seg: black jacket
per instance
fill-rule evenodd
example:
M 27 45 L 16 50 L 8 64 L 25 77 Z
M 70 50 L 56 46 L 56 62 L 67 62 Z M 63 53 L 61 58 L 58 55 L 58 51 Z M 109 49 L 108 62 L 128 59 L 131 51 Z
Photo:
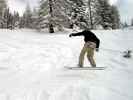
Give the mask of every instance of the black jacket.
M 97 43 L 96 44 L 96 48 L 99 48 L 100 42 L 100 41 L 94 33 L 90 31 L 86 30 L 81 32 L 75 33 L 70 34 L 70 36 L 84 36 L 84 41 L 87 42 L 89 41 Z

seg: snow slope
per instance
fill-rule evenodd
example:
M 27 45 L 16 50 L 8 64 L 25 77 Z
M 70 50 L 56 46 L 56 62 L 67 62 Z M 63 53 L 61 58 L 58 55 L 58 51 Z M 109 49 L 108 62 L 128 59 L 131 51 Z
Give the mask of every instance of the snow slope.
M 81 70 L 83 71 L 77 70 L 68 70 L 64 69 L 64 66 L 67 65 L 75 66 L 77 64 L 80 51 L 84 43 L 83 37 L 77 37 L 69 38 L 68 35 L 72 31 L 67 29 L 67 31 L 54 34 L 48 34 L 47 32 L 41 33 L 31 30 L 17 30 L 13 31 L 7 30 L 0 30 L 0 100 L 133 100 L 133 93 L 132 95 L 133 87 L 133 58 L 129 59 L 122 58 L 122 51 L 129 49 L 133 49 L 133 30 L 126 30 L 104 31 L 100 30 L 94 31 L 101 40 L 100 52 L 96 52 L 96 57 L 97 66 L 107 66 L 107 70 Z M 86 58 L 85 60 L 85 66 L 89 64 Z

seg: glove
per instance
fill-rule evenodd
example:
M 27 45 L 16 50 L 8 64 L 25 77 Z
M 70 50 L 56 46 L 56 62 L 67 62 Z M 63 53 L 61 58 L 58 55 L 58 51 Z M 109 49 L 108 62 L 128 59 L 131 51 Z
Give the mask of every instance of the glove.
M 74 36 L 73 35 L 73 33 L 68 36 L 70 37 Z
M 96 48 L 96 51 L 99 52 L 99 48 Z

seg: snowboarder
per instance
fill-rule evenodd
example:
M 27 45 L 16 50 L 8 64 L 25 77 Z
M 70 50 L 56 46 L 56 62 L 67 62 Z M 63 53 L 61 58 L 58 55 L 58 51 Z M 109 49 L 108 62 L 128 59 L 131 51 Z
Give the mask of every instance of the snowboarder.
M 89 30 L 84 30 L 84 31 L 76 33 L 72 33 L 68 36 L 70 37 L 75 36 L 84 36 L 84 40 L 85 42 L 84 46 L 81 51 L 79 58 L 78 68 L 79 67 L 83 67 L 84 59 L 84 58 L 85 53 L 87 53 L 87 57 L 92 67 L 96 67 L 96 65 L 95 61 L 93 57 L 94 57 L 94 50 L 99 51 L 100 40 L 98 38 L 94 33 Z

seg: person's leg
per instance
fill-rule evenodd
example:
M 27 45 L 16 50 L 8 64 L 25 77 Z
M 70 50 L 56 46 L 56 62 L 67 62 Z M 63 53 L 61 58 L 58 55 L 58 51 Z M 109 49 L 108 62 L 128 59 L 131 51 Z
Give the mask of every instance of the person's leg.
M 89 47 L 87 51 L 87 57 L 92 67 L 96 67 L 96 64 L 94 58 L 94 49 Z
M 78 63 L 79 67 L 83 67 L 84 61 L 84 56 L 87 50 L 86 46 L 84 46 L 81 51 L 79 58 L 79 65 Z

